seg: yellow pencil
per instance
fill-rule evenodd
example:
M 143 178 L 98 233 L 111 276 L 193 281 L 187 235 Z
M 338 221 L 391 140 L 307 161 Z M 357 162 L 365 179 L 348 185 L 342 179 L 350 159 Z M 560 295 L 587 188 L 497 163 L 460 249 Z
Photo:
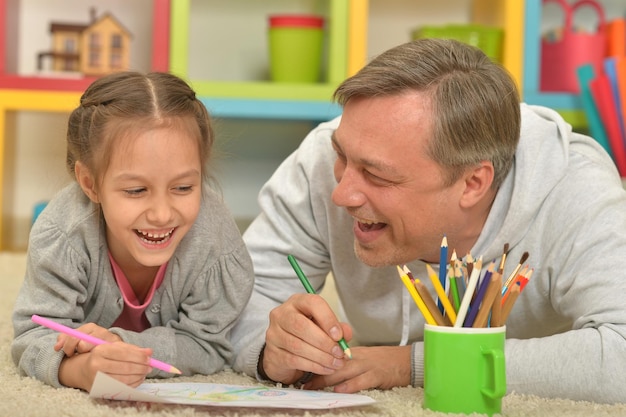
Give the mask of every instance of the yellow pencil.
M 446 314 L 451 322 L 451 323 L 455 323 L 457 316 L 453 307 L 448 298 L 442 285 L 437 275 L 430 265 L 426 264 L 427 271 L 430 278 L 432 282 L 439 299 L 443 305 Z
M 418 294 L 416 289 L 407 274 L 398 266 L 397 267 L 398 272 L 402 281 L 412 297 L 417 306 L 424 316 L 427 323 L 433 325 L 437 324 L 432 315 L 429 311 L 425 304 Z

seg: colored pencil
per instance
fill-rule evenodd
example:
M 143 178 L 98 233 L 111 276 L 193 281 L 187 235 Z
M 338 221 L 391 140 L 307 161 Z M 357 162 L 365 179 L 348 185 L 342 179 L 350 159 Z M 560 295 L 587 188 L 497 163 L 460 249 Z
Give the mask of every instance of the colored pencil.
M 93 345 L 100 345 L 110 343 L 103 340 L 87 334 L 83 333 L 78 330 L 65 326 L 61 324 L 37 315 L 33 315 L 30 319 L 34 322 L 41 325 L 84 341 Z M 150 358 L 150 366 L 170 373 L 181 374 L 181 371 L 171 365 L 157 360 L 153 358 Z
M 515 283 L 511 288 L 510 295 L 502 307 L 502 324 L 506 323 L 507 318 L 511 311 L 515 302 L 520 294 L 520 287 L 518 283 Z
M 470 307 L 465 319 L 463 323 L 463 327 L 472 327 L 482 303 L 488 287 L 491 280 L 491 276 L 493 272 L 494 265 L 492 262 L 487 269 L 482 279 L 479 283 L 477 292 L 475 297 Z
M 470 278 L 472 273 L 474 262 L 475 261 L 470 253 L 468 253 L 465 258 L 466 278 L 466 283 L 469 282 L 469 278 Z
M 501 296 L 502 278 L 501 273 L 497 272 L 499 273 L 494 274 L 497 279 L 497 289 L 495 297 L 493 303 L 491 312 L 491 316 L 489 320 L 490 327 L 499 327 L 503 325 L 502 318 L 502 311 L 501 304 L 502 294 Z
M 440 249 L 439 272 L 439 280 L 441 287 L 445 289 L 446 285 L 446 269 L 448 261 L 448 247 L 447 238 L 445 234 L 442 239 Z M 441 313 L 445 312 L 444 311 L 443 301 L 441 299 L 441 295 L 437 305 Z
M 456 320 L 454 323 L 454 327 L 462 327 L 466 316 L 468 312 L 469 305 L 478 282 L 478 279 L 480 275 L 480 271 L 482 267 L 482 256 L 477 261 L 473 263 L 472 273 L 469 279 L 465 293 L 462 300 Z
M 457 313 L 460 306 L 460 298 L 459 293 L 458 282 L 455 276 L 456 273 L 455 270 L 456 269 L 454 261 L 451 261 L 449 269 L 449 275 L 448 273 L 450 284 L 450 292 L 454 309 Z
M 413 281 L 412 283 L 407 274 L 398 266 L 397 267 L 398 273 L 401 279 L 418 308 L 422 313 L 425 319 L 426 323 L 433 325 L 437 324 L 434 318 L 428 309 L 426 305 L 419 295 L 415 287 Z
M 434 300 L 430 294 L 427 288 L 419 279 L 414 279 L 414 285 L 418 294 L 423 301 L 429 311 L 433 317 L 437 325 L 442 326 L 450 326 L 451 324 L 441 313 L 438 308 Z
M 493 320 L 494 312 L 494 308 L 496 305 L 496 298 L 499 293 L 500 295 L 501 281 L 500 275 L 498 271 L 494 271 L 491 276 L 488 286 L 481 305 L 476 317 L 472 325 L 473 328 L 486 327 L 489 317 L 490 312 Z
M 455 262 L 454 271 L 454 279 L 456 282 L 458 291 L 459 299 L 462 300 L 465 292 L 466 284 L 464 278 L 463 279 L 464 269 L 461 260 L 457 259 Z M 460 307 L 460 301 L 459 302 L 459 309 Z M 457 309 L 457 315 L 458 313 L 458 307 Z
M 457 315 L 448 298 L 443 287 L 438 279 L 437 275 L 430 265 L 427 262 L 426 265 L 429 277 L 431 280 L 440 301 L 442 302 L 445 313 L 449 318 L 452 324 L 454 323 Z
M 288 259 L 291 265 L 304 287 L 308 294 L 312 294 L 316 293 L 305 274 L 304 274 L 297 261 L 293 255 L 288 255 Z M 342 337 L 338 342 L 338 343 L 348 358 L 352 359 L 351 351 L 346 341 Z

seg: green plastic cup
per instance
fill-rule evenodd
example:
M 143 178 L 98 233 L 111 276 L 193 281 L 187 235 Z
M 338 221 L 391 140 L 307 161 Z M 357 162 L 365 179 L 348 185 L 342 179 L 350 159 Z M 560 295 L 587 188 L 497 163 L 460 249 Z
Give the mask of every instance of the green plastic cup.
M 298 83 L 315 83 L 320 81 L 324 33 L 323 31 L 324 19 L 318 16 L 310 15 L 274 15 L 269 17 L 270 79 L 275 82 Z
M 424 393 L 423 408 L 440 412 L 469 414 L 474 413 L 493 415 L 501 412 L 502 397 L 506 394 L 506 377 L 504 352 L 505 334 L 505 326 L 493 328 L 458 328 L 443 326 L 426 325 L 424 331 Z

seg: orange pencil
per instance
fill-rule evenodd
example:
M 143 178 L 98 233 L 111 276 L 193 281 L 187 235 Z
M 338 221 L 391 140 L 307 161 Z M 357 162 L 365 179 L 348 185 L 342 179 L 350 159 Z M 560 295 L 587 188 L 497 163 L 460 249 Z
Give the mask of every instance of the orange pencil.
M 517 283 L 510 288 L 510 294 L 502 308 L 502 324 L 505 324 L 508 317 L 512 309 L 514 304 L 518 297 L 520 293 L 520 285 Z

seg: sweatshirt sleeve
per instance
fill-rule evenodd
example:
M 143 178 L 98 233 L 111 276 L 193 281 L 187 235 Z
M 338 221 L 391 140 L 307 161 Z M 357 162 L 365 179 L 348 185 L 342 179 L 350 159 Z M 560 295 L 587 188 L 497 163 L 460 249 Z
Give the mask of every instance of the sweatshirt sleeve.
M 18 368 L 18 372 L 22 375 L 34 377 L 52 386 L 59 387 L 58 369 L 64 354 L 53 349 L 58 336 L 57 332 L 35 324 L 30 319 L 33 314 L 50 317 L 61 323 L 70 327 L 75 327 L 71 318 L 82 318 L 81 306 L 88 297 L 88 286 L 87 279 L 89 267 L 86 258 L 72 248 L 67 242 L 66 236 L 57 229 L 40 223 L 31 233 L 24 281 L 16 300 L 12 318 L 14 329 L 14 338 L 11 348 L 12 359 Z
M 287 300 L 292 294 L 305 292 L 286 257 L 291 254 L 296 258 L 315 290 L 320 291 L 330 270 L 330 260 L 325 233 L 327 226 L 324 222 L 327 217 L 326 209 L 330 198 L 334 179 L 328 175 L 335 159 L 330 142 L 330 135 L 338 121 L 321 124 L 307 136 L 296 151 L 284 161 L 261 190 L 258 199 L 261 212 L 244 233 L 244 240 L 250 252 L 255 270 L 255 284 L 251 300 L 234 330 L 233 335 L 236 357 L 233 369 L 256 377 L 259 354 L 264 345 L 270 311 Z M 321 171 L 325 175 L 314 175 Z

